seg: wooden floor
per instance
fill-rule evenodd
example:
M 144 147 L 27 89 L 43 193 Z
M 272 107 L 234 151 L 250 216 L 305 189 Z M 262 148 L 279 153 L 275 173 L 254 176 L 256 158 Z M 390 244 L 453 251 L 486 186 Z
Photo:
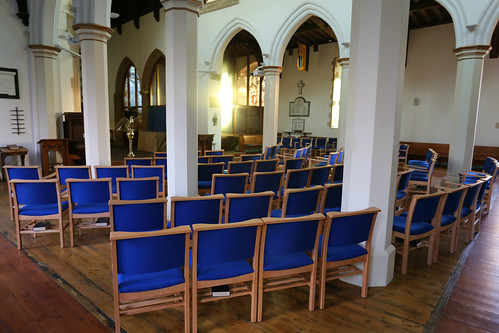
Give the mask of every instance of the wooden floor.
M 480 233 L 473 249 L 461 242 L 455 255 L 448 254 L 449 238 L 442 239 L 438 264 L 426 266 L 426 249 L 411 252 L 407 276 L 400 275 L 400 257 L 396 258 L 395 276 L 387 287 L 370 288 L 368 298 L 360 298 L 360 288 L 340 281 L 327 284 L 326 309 L 308 312 L 308 292 L 304 287 L 264 294 L 264 320 L 259 323 L 250 323 L 249 296 L 199 305 L 199 332 L 328 332 L 414 332 L 433 331 L 438 322 L 437 332 L 473 332 L 496 331 L 499 326 L 498 311 L 499 297 L 498 276 L 499 230 L 498 201 L 489 217 L 485 218 Z M 76 236 L 77 247 L 60 249 L 57 235 L 23 236 L 24 250 L 16 251 L 11 244 L 0 242 L 3 258 L 0 264 L 0 332 L 32 332 L 41 331 L 64 332 L 75 331 L 98 332 L 107 327 L 110 331 L 113 326 L 112 288 L 108 234 L 105 230 L 84 230 L 83 236 Z M 183 332 L 183 310 L 178 308 L 122 318 L 122 328 L 128 332 Z M 0 231 L 12 244 L 16 244 L 13 222 L 9 218 L 5 183 L 0 183 Z M 439 322 L 440 312 L 444 307 L 452 280 L 457 278 L 453 274 L 462 253 L 469 254 L 469 259 Z M 84 306 L 88 313 L 72 310 L 68 297 Z M 35 282 L 27 276 L 40 274 L 50 278 L 48 282 Z M 49 285 L 55 281 L 61 288 L 49 287 L 50 293 L 42 292 L 38 284 Z M 69 236 L 66 231 L 66 244 L 69 245 Z M 6 283 L 6 279 L 14 282 L 12 286 Z M 48 313 L 43 316 L 34 310 Z M 100 328 L 95 318 L 103 324 Z M 492 242 L 493 246 L 481 243 Z

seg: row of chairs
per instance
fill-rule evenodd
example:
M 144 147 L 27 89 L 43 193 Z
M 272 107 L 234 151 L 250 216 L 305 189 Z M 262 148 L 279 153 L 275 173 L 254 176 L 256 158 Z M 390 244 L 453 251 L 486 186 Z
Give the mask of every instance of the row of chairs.
M 337 138 L 317 137 L 296 137 L 288 136 L 284 137 L 278 138 L 278 144 L 281 144 L 283 149 L 289 150 L 294 149 L 302 148 L 307 146 L 311 146 L 313 151 L 313 156 L 320 156 L 329 152 L 336 150 L 337 142 Z
M 397 249 L 397 253 L 402 255 L 402 274 L 407 274 L 408 256 L 410 251 L 423 247 L 428 247 L 427 265 L 438 261 L 439 241 L 445 231 L 451 232 L 450 253 L 454 253 L 457 249 L 460 228 L 466 229 L 466 242 L 471 242 L 474 233 L 478 231 L 482 213 L 482 204 L 487 182 L 492 177 L 488 176 L 473 183 L 467 184 L 454 184 L 447 182 L 445 186 L 437 186 L 437 192 L 431 194 L 413 195 L 409 207 L 405 213 L 403 209 L 396 210 L 393 222 L 393 244 Z M 406 178 L 411 171 L 402 175 Z
M 306 286 L 309 290 L 309 311 L 315 310 L 316 285 L 319 285 L 319 308 L 325 308 L 325 291 L 326 281 L 356 274 L 363 274 L 361 297 L 367 297 L 369 257 L 373 227 L 379 210 L 374 207 L 362 211 L 338 213 L 318 214 L 292 218 L 265 218 L 227 224 L 196 224 L 152 231 L 122 231 L 116 228 L 110 235 L 112 249 L 113 275 L 113 286 L 116 332 L 120 332 L 120 315 L 128 315 L 179 306 L 184 306 L 185 331 L 190 331 L 190 316 L 192 303 L 192 331 L 197 332 L 198 304 L 221 299 L 250 295 L 250 320 L 254 322 L 263 320 L 263 293 L 280 289 Z M 228 293 L 223 297 L 214 297 L 211 288 L 228 285 Z M 121 215 L 113 214 L 114 225 L 118 226 Z M 363 263 L 363 269 L 357 268 L 356 263 Z M 188 249 L 192 243 L 191 256 Z

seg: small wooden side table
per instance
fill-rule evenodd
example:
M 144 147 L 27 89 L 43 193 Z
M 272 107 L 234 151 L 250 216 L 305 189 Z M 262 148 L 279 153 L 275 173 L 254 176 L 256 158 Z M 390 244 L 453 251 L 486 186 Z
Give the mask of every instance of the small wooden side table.
M 43 139 L 39 140 L 41 156 L 42 164 L 42 176 L 46 176 L 54 171 L 55 160 L 55 153 L 58 152 L 61 154 L 62 160 L 62 165 L 68 165 L 69 161 L 69 149 L 68 151 L 69 143 L 69 139 Z M 54 153 L 53 157 L 54 161 L 51 162 L 50 152 Z
M 1 158 L 0 159 L 0 164 L 2 180 L 3 181 L 6 179 L 3 167 L 5 165 L 5 161 L 7 156 L 20 156 L 21 161 L 21 165 L 24 166 L 25 164 L 25 157 L 28 152 L 28 149 L 24 147 L 20 146 L 16 149 L 14 149 L 6 147 L 0 147 Z

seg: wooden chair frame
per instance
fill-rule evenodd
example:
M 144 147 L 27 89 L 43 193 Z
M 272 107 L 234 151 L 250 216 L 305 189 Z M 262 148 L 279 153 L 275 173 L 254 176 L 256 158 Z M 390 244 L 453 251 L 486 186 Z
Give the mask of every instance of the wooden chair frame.
M 67 179 L 61 179 L 60 172 L 61 169 L 88 169 L 88 178 L 86 179 L 92 179 L 92 175 L 91 166 L 87 165 L 81 166 L 72 166 L 60 165 L 56 165 L 55 168 L 56 178 L 60 186 L 61 192 L 66 192 L 62 195 L 67 196 L 67 194 L 66 190 L 67 186 L 65 184 L 61 184 Z M 68 177 L 68 178 L 72 178 L 73 177 Z
M 10 180 L 11 181 L 9 173 L 9 169 L 37 169 L 38 173 L 38 179 L 43 179 L 41 171 L 41 168 L 38 166 L 3 166 L 4 170 L 4 173 L 6 180 L 8 188 L 9 205 L 10 219 L 14 221 L 14 211 L 15 209 L 13 199 L 13 191 Z
M 323 234 L 321 251 L 321 255 L 318 259 L 318 264 L 320 272 L 319 280 L 320 292 L 320 298 L 319 305 L 320 309 L 324 309 L 325 303 L 325 295 L 326 281 L 334 280 L 358 274 L 362 275 L 361 297 L 366 299 L 368 288 L 368 281 L 372 235 L 377 215 L 381 210 L 376 207 L 371 207 L 363 210 L 346 212 L 328 212 Z M 368 253 L 361 256 L 338 261 L 327 261 L 329 236 L 331 230 L 332 222 L 335 218 L 363 215 L 364 214 L 373 214 L 373 219 L 367 240 L 364 247 Z M 354 264 L 363 263 L 362 269 Z
M 109 228 L 109 225 L 105 226 L 97 226 L 95 221 L 99 218 L 104 217 L 110 217 L 110 209 L 106 212 L 96 213 L 73 213 L 73 208 L 74 210 L 71 192 L 71 184 L 75 183 L 88 182 L 107 182 L 109 186 L 109 200 L 111 200 L 113 196 L 112 191 L 111 178 L 87 179 L 75 179 L 67 178 L 68 188 L 69 215 L 70 237 L 70 246 L 74 248 L 74 235 L 75 229 L 79 230 L 81 235 L 81 229 L 100 228 Z M 92 219 L 93 221 L 89 223 L 76 223 L 76 219 Z
M 165 230 L 142 232 L 110 232 L 112 268 L 115 324 L 115 332 L 120 333 L 120 315 L 129 315 L 153 311 L 180 306 L 184 306 L 184 328 L 185 332 L 189 332 L 190 326 L 190 301 L 189 278 L 189 237 L 191 229 L 187 226 L 178 227 L 178 228 Z M 118 286 L 117 241 L 121 240 L 160 236 L 173 234 L 185 234 L 184 267 L 183 266 L 184 283 L 165 288 L 140 292 L 123 293 L 119 293 Z
M 258 282 L 258 321 L 262 321 L 263 313 L 263 293 L 265 292 L 303 286 L 309 286 L 309 310 L 314 312 L 315 306 L 315 302 L 317 278 L 317 264 L 319 240 L 325 220 L 324 214 L 315 213 L 307 216 L 291 218 L 263 218 L 264 224 L 261 237 Z M 313 264 L 305 266 L 290 269 L 273 271 L 264 271 L 264 262 L 267 227 L 272 224 L 289 223 L 308 221 L 314 221 L 319 219 L 319 225 L 317 229 L 315 244 L 311 252 L 307 253 L 313 261 Z
M 129 176 L 129 170 L 128 166 L 124 165 L 108 166 L 104 166 L 100 165 L 98 166 L 94 166 L 94 173 L 95 179 L 104 178 L 109 178 L 107 177 L 98 177 L 98 174 L 99 170 L 108 169 L 125 169 L 126 171 L 126 177 L 124 178 L 128 178 Z M 113 192 L 113 197 L 115 197 L 117 196 L 117 192 Z M 119 178 L 123 178 L 121 177 L 115 177 L 114 180 L 116 183 L 116 179 Z M 117 189 L 117 182 L 116 184 L 116 191 Z M 111 176 L 112 182 L 113 180 Z
M 62 202 L 60 194 L 57 196 L 58 214 L 33 216 L 31 215 L 20 215 L 19 212 L 20 204 L 18 203 L 15 184 L 20 183 L 40 182 L 45 183 L 54 183 L 58 194 L 61 192 L 59 182 L 55 179 L 44 179 L 40 180 L 11 180 L 13 193 L 14 213 L 14 218 L 16 226 L 17 247 L 20 251 L 22 248 L 22 243 L 21 234 L 32 234 L 35 236 L 39 233 L 59 233 L 60 243 L 60 247 L 64 249 L 64 229 L 70 224 L 63 221 L 66 210 L 62 211 Z M 51 219 L 58 220 L 57 227 L 52 227 L 44 231 L 34 231 L 32 230 L 37 220 L 46 220 Z M 21 221 L 30 221 L 27 225 L 21 227 Z
M 158 191 L 159 195 L 164 197 L 166 194 L 165 173 L 165 167 L 162 165 L 154 165 L 148 166 L 136 165 L 132 165 L 131 169 L 132 169 L 131 177 L 136 179 L 135 174 L 135 170 L 144 169 L 148 169 L 146 168 L 153 169 L 159 169 L 163 170 L 161 171 L 162 177 L 159 177 L 158 184 Z M 162 188 L 162 191 L 159 191 L 159 188 Z M 142 178 L 150 178 L 148 177 L 139 177 Z M 153 177 L 155 176 L 150 176 Z
M 433 254 L 435 241 L 435 237 L 437 234 L 437 228 L 439 228 L 441 222 L 441 218 L 447 193 L 443 192 L 438 192 L 433 194 L 423 195 L 414 195 L 412 198 L 408 213 L 406 220 L 405 233 L 401 233 L 393 230 L 392 235 L 392 239 L 399 238 L 403 240 L 402 244 L 393 243 L 396 249 L 396 253 L 402 255 L 402 274 L 406 276 L 407 270 L 409 252 L 424 246 L 428 248 L 427 264 L 431 265 L 433 261 Z M 427 198 L 429 197 L 440 197 L 440 199 L 434 217 L 431 222 L 432 229 L 424 233 L 413 235 L 410 234 L 411 225 L 414 212 L 417 202 L 421 198 Z M 422 244 L 416 247 L 410 248 L 409 246 L 411 241 L 422 239 Z M 429 237 L 428 241 L 424 240 Z
M 398 216 L 403 213 L 406 209 L 408 196 L 409 192 L 408 187 L 401 191 L 405 191 L 405 195 L 403 198 L 395 200 L 395 204 L 394 215 Z M 396 186 L 396 194 L 397 194 L 400 182 L 400 180 L 404 174 L 412 173 L 414 169 L 405 169 L 407 170 L 400 171 L 397 173 Z
M 399 145 L 398 164 L 406 165 L 407 163 L 408 157 L 408 153 L 410 145 L 409 144 L 405 144 L 401 143 Z M 404 148 L 403 146 L 405 146 L 405 150 Z M 402 155 L 404 156 L 401 156 Z
M 427 177 L 427 181 L 422 181 L 410 180 L 408 192 L 413 193 L 420 193 L 429 194 L 431 189 L 431 184 L 433 171 L 438 157 L 438 155 L 432 148 L 428 149 L 432 152 L 432 156 L 430 165 L 426 168 L 419 166 L 414 165 L 410 165 L 410 168 L 417 172 L 425 172 Z M 419 189 L 422 187 L 423 189 Z
M 257 318 L 258 304 L 257 302 L 258 292 L 259 253 L 263 223 L 259 218 L 246 221 L 228 224 L 215 225 L 209 224 L 196 224 L 192 226 L 193 230 L 192 253 L 192 278 L 191 282 L 192 286 L 192 332 L 197 332 L 197 309 L 198 303 L 203 303 L 221 299 L 250 295 L 251 299 L 251 322 L 256 322 Z M 231 278 L 199 281 L 197 279 L 198 246 L 199 232 L 210 230 L 236 228 L 252 227 L 257 226 L 254 254 L 252 262 L 253 269 L 253 273 L 243 275 Z M 230 287 L 230 296 L 220 297 L 213 297 L 211 291 L 199 292 L 200 290 L 220 285 L 227 285 Z
M 343 183 L 336 183 L 334 184 L 325 184 L 323 188 L 320 200 L 320 209 L 319 213 L 320 213 L 324 214 L 326 202 L 327 197 L 329 189 L 333 187 L 342 187 L 343 185 Z

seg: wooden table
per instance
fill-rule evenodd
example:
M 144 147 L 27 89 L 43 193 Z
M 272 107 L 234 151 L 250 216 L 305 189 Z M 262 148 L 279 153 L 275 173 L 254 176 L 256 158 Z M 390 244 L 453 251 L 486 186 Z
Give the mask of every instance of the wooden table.
M 25 157 L 28 152 L 28 149 L 24 147 L 20 146 L 16 149 L 12 149 L 7 147 L 0 147 L 1 158 L 0 159 L 0 164 L 2 180 L 3 181 L 6 179 L 3 167 L 5 165 L 5 161 L 7 156 L 20 156 L 21 161 L 21 165 L 24 166 L 25 164 Z

